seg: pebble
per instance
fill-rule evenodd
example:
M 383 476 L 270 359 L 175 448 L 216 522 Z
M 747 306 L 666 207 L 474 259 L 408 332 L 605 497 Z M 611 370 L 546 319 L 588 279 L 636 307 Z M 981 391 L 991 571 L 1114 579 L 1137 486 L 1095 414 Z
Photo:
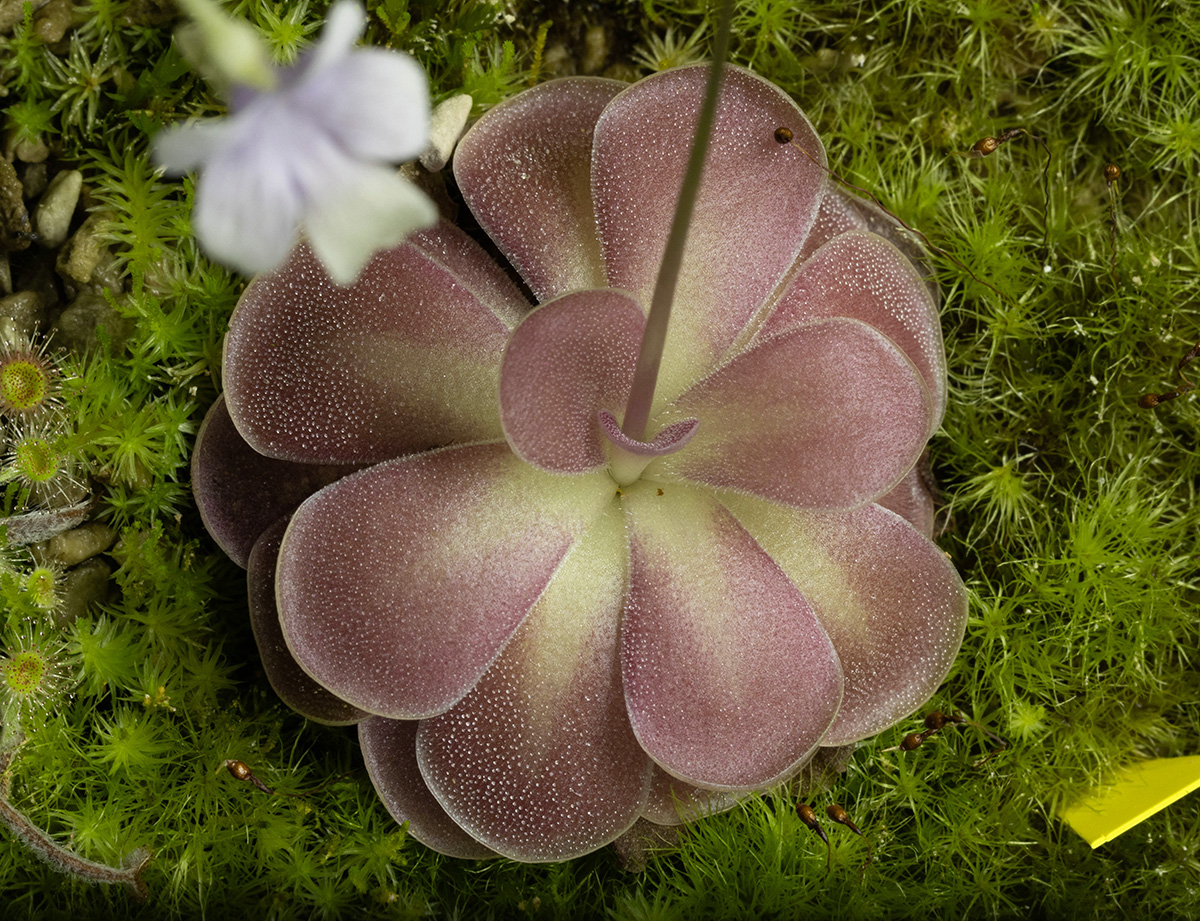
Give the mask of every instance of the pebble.
M 6 33 L 23 20 L 24 14 L 24 5 L 30 0 L 0 0 L 0 33 Z M 49 0 L 33 0 L 32 7 L 35 12 L 46 4 Z
M 23 185 L 11 163 L 0 158 L 0 248 L 9 252 L 22 250 L 28 247 L 32 238 L 32 226 L 24 199 Z
M 46 547 L 47 554 L 67 567 L 74 566 L 103 552 L 111 547 L 116 540 L 117 534 L 112 528 L 101 522 L 91 522 L 59 534 L 49 540 Z
M 114 346 L 120 347 L 131 331 L 131 321 L 118 315 L 103 296 L 83 290 L 59 316 L 54 325 L 54 344 L 72 350 L 82 351 L 98 342 L 95 330 L 102 325 Z
M 54 176 L 36 208 L 34 220 L 42 245 L 48 248 L 55 248 L 62 245 L 67 239 L 71 221 L 82 190 L 82 172 L 75 170 L 61 171 Z
M 48 186 L 48 168 L 45 162 L 28 164 L 23 171 L 22 184 L 24 197 L 28 200 L 33 200 L 42 194 Z
M 24 163 L 43 163 L 49 155 L 50 149 L 40 135 L 34 140 L 24 139 L 16 142 L 14 146 L 14 155 Z
M 101 234 L 101 228 L 110 215 L 98 212 L 90 215 L 66 244 L 59 252 L 56 262 L 56 268 L 59 273 L 81 284 L 89 284 L 101 262 L 108 253 Z
M 174 0 L 127 0 L 122 17 L 123 23 L 135 27 L 156 27 L 175 21 L 180 14 Z
M 6 327 L 10 326 L 18 334 L 18 338 L 29 339 L 38 328 L 44 314 L 44 301 L 36 291 L 22 291 L 0 299 L 0 320 Z
M 437 172 L 444 168 L 463 133 L 473 105 L 472 96 L 465 94 L 459 94 L 445 100 L 434 108 L 431 114 L 429 145 L 419 158 L 421 165 L 431 172 Z
M 90 609 L 95 605 L 103 603 L 108 599 L 110 592 L 109 580 L 113 572 L 113 567 L 102 559 L 91 559 L 64 574 L 62 581 L 61 590 L 62 601 L 54 616 L 55 623 L 61 628 L 69 626 L 80 618 L 88 615 Z
M 0 296 L 5 296 L 13 293 L 13 289 L 11 268 L 7 253 L 0 251 Z
M 41 9 L 34 18 L 34 32 L 41 41 L 46 44 L 55 44 L 62 39 L 72 24 L 74 12 L 73 5 L 73 0 L 50 0 Z

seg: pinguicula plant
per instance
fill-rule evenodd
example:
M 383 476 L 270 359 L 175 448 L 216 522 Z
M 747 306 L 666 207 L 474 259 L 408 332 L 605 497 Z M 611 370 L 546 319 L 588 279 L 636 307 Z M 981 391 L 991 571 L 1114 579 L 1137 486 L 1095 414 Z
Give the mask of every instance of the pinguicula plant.
M 455 153 L 454 174 L 466 203 L 538 304 L 466 233 L 445 220 L 372 257 L 353 286 L 340 286 L 307 243 L 249 286 L 232 317 L 223 358 L 224 395 L 204 421 L 193 460 L 193 488 L 210 533 L 248 571 L 251 617 L 269 678 L 287 703 L 320 722 L 357 725 L 369 775 L 388 809 L 418 840 L 448 855 L 553 862 L 589 852 L 621 836 L 638 818 L 674 825 L 788 781 L 825 746 L 847 746 L 888 728 L 925 702 L 947 674 L 964 634 L 967 595 L 953 566 L 931 540 L 931 499 L 914 467 L 946 408 L 946 370 L 936 302 L 920 271 L 891 239 L 888 222 L 829 183 L 820 139 L 790 97 L 746 69 L 721 66 L 728 19 L 719 32 L 717 65 L 674 68 L 631 85 L 600 78 L 555 79 L 497 106 L 472 127 Z M 781 125 L 804 150 L 774 141 Z

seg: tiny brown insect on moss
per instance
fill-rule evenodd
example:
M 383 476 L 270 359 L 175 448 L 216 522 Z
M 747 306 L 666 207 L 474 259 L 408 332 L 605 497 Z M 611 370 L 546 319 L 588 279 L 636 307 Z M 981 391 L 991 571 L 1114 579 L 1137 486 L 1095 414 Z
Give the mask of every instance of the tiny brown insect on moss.
M 336 781 L 352 775 L 355 771 L 350 771 L 334 776 L 319 786 L 309 790 L 296 793 L 275 790 L 270 787 L 254 774 L 247 764 L 239 760 L 229 759 L 222 764 L 235 779 L 253 784 L 258 789 L 270 795 L 277 795 L 293 797 L 300 797 L 309 795 L 319 792 Z
M 276 792 L 257 777 L 245 763 L 239 760 L 226 760 L 223 765 L 233 777 L 241 781 L 248 782 L 269 795 L 274 795 Z

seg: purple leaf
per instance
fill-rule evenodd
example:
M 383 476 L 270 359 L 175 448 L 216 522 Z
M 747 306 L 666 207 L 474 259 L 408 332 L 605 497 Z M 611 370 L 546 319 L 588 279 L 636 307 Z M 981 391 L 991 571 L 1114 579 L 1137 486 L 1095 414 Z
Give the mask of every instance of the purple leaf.
M 634 730 L 643 746 L 661 768 L 690 784 L 720 790 L 765 789 L 785 778 L 813 752 L 837 714 L 843 676 L 832 644 L 798 589 L 725 509 L 705 491 L 673 484 L 662 486 L 662 496 L 651 484 L 640 482 L 627 489 L 624 499 L 630 530 L 630 590 L 622 623 L 621 654 L 626 698 Z
M 271 686 L 284 703 L 307 718 L 327 725 L 345 725 L 357 723 L 369 715 L 336 697 L 306 674 L 295 661 L 288 650 L 281 629 L 276 605 L 275 574 L 279 549 L 287 523 L 287 518 L 281 518 L 256 541 L 247 564 L 248 601 L 251 626 L 264 668 Z
M 845 692 L 837 718 L 822 744 L 843 745 L 869 737 L 897 722 L 924 704 L 946 677 L 960 646 L 966 626 L 967 593 L 948 556 L 896 514 L 871 504 L 848 512 L 823 513 L 801 512 L 747 497 L 728 496 L 724 504 L 810 601 L 836 649 L 845 677 Z
M 493 308 L 496 285 L 483 288 L 486 303 L 468 287 L 475 278 L 464 279 L 435 258 L 438 236 L 449 238 L 458 262 L 488 258 L 473 243 L 474 255 L 463 259 L 463 233 L 444 224 L 417 243 L 407 243 L 376 255 L 353 287 L 335 286 L 306 247 L 300 247 L 280 270 L 257 279 L 244 294 L 232 318 L 224 352 L 223 374 L 230 413 L 240 432 L 257 451 L 281 459 L 314 463 L 366 463 L 443 445 L 501 438 L 501 430 L 495 409 L 500 358 L 509 333 L 505 318 L 518 310 L 517 303 L 501 303 L 502 317 Z M 495 274 L 479 268 L 475 274 L 492 282 Z
M 624 519 L 615 507 L 574 546 L 516 634 L 469 695 L 445 714 L 423 721 L 417 736 L 418 763 L 429 787 L 450 815 L 471 835 L 505 856 L 531 862 L 564 860 L 596 849 L 626 831 L 643 811 L 649 787 L 651 763 L 633 735 L 626 710 L 617 651 L 617 627 L 626 585 Z
M 604 287 L 604 273 L 595 228 L 590 186 L 592 133 L 599 114 L 626 85 L 614 80 L 576 76 L 539 85 L 495 107 L 461 139 L 454 156 L 454 176 L 474 216 L 542 301 L 579 289 Z
M 888 493 L 876 500 L 877 504 L 901 516 L 926 538 L 932 539 L 935 522 L 934 498 L 924 480 L 921 470 L 922 462 L 915 467 Z
M 708 790 L 692 786 L 672 777 L 657 766 L 654 771 L 647 805 L 642 817 L 659 825 L 676 826 L 710 815 L 725 811 L 736 805 L 738 798 L 731 793 Z
M 682 479 L 755 495 L 804 508 L 848 508 L 871 500 L 893 488 L 915 463 L 925 445 L 930 428 L 929 395 L 920 376 L 905 355 L 884 335 L 854 319 L 832 319 L 796 326 L 749 349 L 688 391 L 664 415 L 668 418 L 684 416 L 702 420 L 689 448 L 656 461 L 647 469 L 647 475 L 668 479 Z
M 426 786 L 418 767 L 415 751 L 418 723 L 414 721 L 398 721 L 376 716 L 359 723 L 359 739 L 365 764 L 372 783 L 391 816 L 399 823 L 408 823 L 408 830 L 414 839 L 441 853 L 456 858 L 481 859 L 496 856 L 495 852 L 480 843 L 452 820 Z
M 324 465 L 302 464 L 265 457 L 252 449 L 234 427 L 222 394 L 211 407 L 199 429 L 191 463 L 192 488 L 203 522 L 210 535 L 234 562 L 245 569 L 254 543 L 271 524 L 289 514 L 314 492 L 357 469 L 358 465 Z
M 944 413 L 946 398 L 946 368 L 939 314 L 920 274 L 896 247 L 876 234 L 856 230 L 835 237 L 816 251 L 787 285 L 758 336 L 758 342 L 800 323 L 839 316 L 861 320 L 892 340 L 920 370 L 934 402 L 929 437 L 936 430 Z
M 638 304 L 622 292 L 605 289 L 568 294 L 537 309 L 514 331 L 506 350 L 501 370 L 500 409 L 505 433 L 516 455 L 542 469 L 560 473 L 576 473 L 596 469 L 608 463 L 596 410 L 601 408 L 622 410 L 628 395 L 645 317 Z
M 824 163 L 824 150 L 801 111 L 778 88 L 743 69 L 731 67 L 726 71 L 708 158 L 688 238 L 657 393 L 659 406 L 705 374 L 732 344 L 790 268 L 812 226 L 827 177 L 798 150 L 777 144 L 774 129 L 786 123 L 817 160 Z M 621 93 L 604 111 L 596 126 L 592 173 L 593 196 L 609 285 L 629 291 L 648 308 L 678 195 L 708 69 L 697 65 L 650 76 Z
M 303 669 L 337 696 L 369 712 L 397 719 L 418 719 L 444 712 L 468 693 L 528 613 L 572 545 L 589 528 L 614 495 L 614 485 L 603 472 L 575 478 L 554 477 L 520 462 L 503 443 L 445 449 L 381 464 L 341 480 L 309 499 L 294 515 L 284 539 L 277 576 L 279 613 L 288 647 Z

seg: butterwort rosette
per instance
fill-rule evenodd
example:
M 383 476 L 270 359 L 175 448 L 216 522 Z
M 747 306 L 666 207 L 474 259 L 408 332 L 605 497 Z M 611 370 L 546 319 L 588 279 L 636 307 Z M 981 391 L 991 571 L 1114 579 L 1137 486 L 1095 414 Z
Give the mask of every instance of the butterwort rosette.
M 610 843 L 640 818 L 673 825 L 786 781 L 824 746 L 844 746 L 877 734 L 924 704 L 945 677 L 960 646 L 966 619 L 965 589 L 950 562 L 931 540 L 931 501 L 913 468 L 946 409 L 946 369 L 936 304 L 924 278 L 875 215 L 830 185 L 821 144 L 804 116 L 781 90 L 740 67 L 726 71 L 644 441 L 620 431 L 648 310 L 708 74 L 703 65 L 664 72 L 632 85 L 594 77 L 552 80 L 493 109 L 465 135 L 453 167 L 465 203 L 539 305 L 465 232 L 445 221 L 372 258 L 353 287 L 337 287 L 305 246 L 248 288 L 232 319 L 224 354 L 225 393 L 206 421 L 194 459 L 194 487 L 210 532 L 249 573 L 251 615 L 270 679 L 283 698 L 302 713 L 329 723 L 357 723 L 367 769 L 386 807 L 418 840 L 448 855 L 553 862 Z M 774 141 L 776 127 L 788 126 L 803 151 Z

